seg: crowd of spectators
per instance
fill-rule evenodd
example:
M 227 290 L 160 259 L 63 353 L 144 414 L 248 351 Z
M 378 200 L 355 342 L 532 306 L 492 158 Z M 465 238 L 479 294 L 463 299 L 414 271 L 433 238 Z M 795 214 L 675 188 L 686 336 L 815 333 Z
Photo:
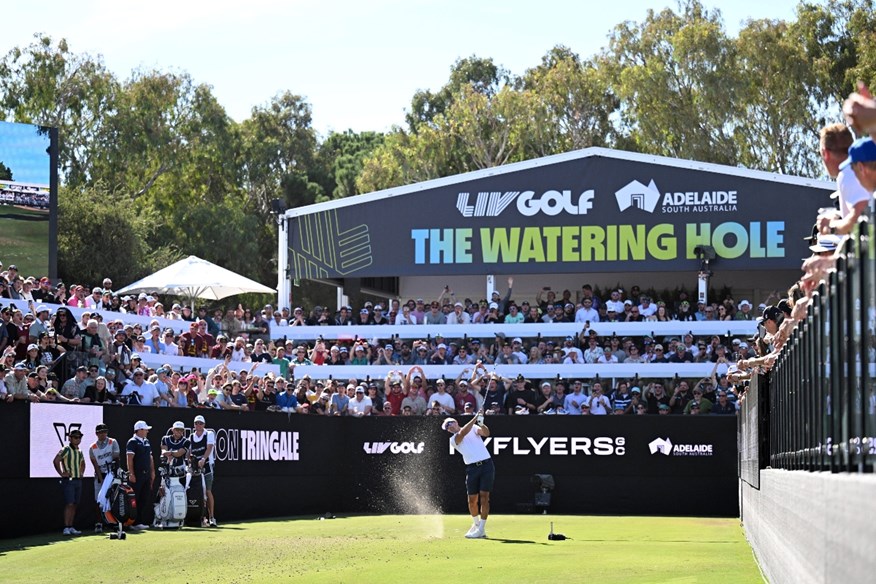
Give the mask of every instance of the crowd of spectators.
M 508 278 L 508 292 L 503 297 L 500 291 L 494 291 L 489 300 L 458 299 L 450 287 L 446 287 L 434 300 L 410 299 L 402 305 L 398 299 L 386 304 L 367 302 L 358 310 L 344 305 L 335 315 L 319 305 L 308 311 L 300 307 L 294 308 L 291 313 L 285 308 L 278 312 L 272 312 L 268 321 L 283 326 L 373 325 L 511 324 L 524 323 L 571 323 L 697 321 L 753 321 L 766 304 L 756 307 L 747 299 L 735 301 L 732 296 L 725 296 L 721 301 L 701 302 L 691 299 L 686 291 L 665 292 L 658 298 L 655 292 L 642 292 L 638 286 L 632 286 L 628 292 L 621 288 L 613 288 L 604 293 L 585 283 L 577 294 L 566 288 L 560 293 L 548 288 L 539 291 L 532 303 L 527 298 L 519 302 L 512 298 L 513 278 Z
M 457 301 L 449 287 L 427 305 L 422 299 L 390 302 L 387 308 L 367 301 L 357 313 L 347 305 L 334 313 L 317 305 L 305 316 L 302 308 L 274 310 L 270 304 L 256 311 L 242 306 L 227 309 L 173 305 L 166 313 L 157 295 L 122 296 L 113 292 L 111 280 L 105 279 L 100 289 L 74 285 L 68 298 L 63 282 L 54 286 L 45 278 L 22 278 L 14 265 L 0 272 L 0 297 L 28 301 L 28 311 L 23 313 L 13 305 L 1 308 L 0 345 L 3 401 L 26 400 L 255 410 L 266 409 L 330 415 L 446 415 L 482 407 L 492 414 L 657 414 L 665 404 L 669 413 L 710 413 L 719 387 L 732 406 L 738 397 L 725 377 L 730 364 L 755 355 L 747 340 L 713 335 L 696 339 L 693 334 L 660 338 L 600 335 L 594 326 L 603 321 L 661 319 L 666 315 L 682 320 L 753 319 L 750 301 L 699 304 L 692 313 L 685 291 L 669 302 L 654 300 L 635 285 L 629 291 L 614 288 L 603 298 L 585 284 L 573 305 L 568 289 L 559 296 L 545 288 L 532 302 L 512 300 L 513 278 L 504 297 L 496 292 L 490 302 Z M 438 334 L 411 341 L 395 337 L 330 341 L 319 338 L 310 343 L 271 338 L 271 326 L 342 326 L 352 324 L 389 324 L 468 324 L 485 322 L 577 322 L 583 325 L 577 336 L 551 338 L 549 326 L 539 338 L 508 338 L 503 334 L 446 339 Z M 708 363 L 714 366 L 710 379 L 667 381 L 666 403 L 640 409 L 663 386 L 663 380 L 573 379 L 530 380 L 521 375 L 513 380 L 486 371 L 490 365 Z M 307 376 L 293 381 L 296 365 L 381 365 L 401 368 L 383 379 L 313 380 Z M 206 371 L 177 371 L 169 364 L 153 369 L 143 364 L 143 353 L 223 360 L 224 364 Z M 702 411 L 669 403 L 677 389 L 682 396 L 695 395 L 683 389 L 692 385 L 706 389 Z M 456 380 L 427 379 L 423 365 L 469 365 Z M 188 321 L 188 329 L 179 334 L 161 326 L 161 319 Z M 277 364 L 280 374 L 254 375 L 259 363 Z M 148 326 L 125 321 L 125 314 L 154 318 Z M 77 320 L 65 306 L 85 309 Z M 251 369 L 240 369 L 239 363 L 252 363 Z
M 756 335 L 757 356 L 739 361 L 737 377 L 768 372 L 776 362 L 797 324 L 806 318 L 815 299 L 814 293 L 836 266 L 847 238 L 854 236 L 854 229 L 868 208 L 872 209 L 876 184 L 876 102 L 865 87 L 861 85 L 858 92 L 851 94 L 844 104 L 843 111 L 850 126 L 839 123 L 827 125 L 820 130 L 819 151 L 826 171 L 836 182 L 837 190 L 830 196 L 835 202 L 835 208 L 823 208 L 817 217 L 809 238 L 812 255 L 802 263 L 803 277 L 788 290 L 787 297 L 765 310 Z M 860 137 L 856 140 L 852 130 Z
M 336 313 L 319 306 L 311 308 L 197 308 L 172 303 L 169 311 L 156 295 L 123 296 L 112 291 L 113 282 L 106 278 L 100 287 L 53 285 L 49 278 L 23 277 L 14 265 L 0 268 L 0 297 L 28 302 L 24 313 L 14 305 L 0 307 L 0 401 L 24 400 L 280 411 L 330 415 L 446 415 L 484 408 L 488 413 L 516 415 L 545 414 L 733 414 L 748 375 L 770 370 L 796 323 L 805 318 L 813 292 L 835 266 L 840 248 L 876 192 L 876 103 L 864 87 L 845 102 L 844 113 L 858 135 L 872 134 L 854 141 L 849 128 L 836 123 L 821 130 L 820 150 L 827 172 L 837 180 L 837 209 L 820 214 L 811 235 L 813 256 L 803 263 L 804 275 L 785 298 L 769 306 L 727 296 L 713 303 L 694 302 L 684 290 L 658 295 L 635 286 L 601 291 L 585 283 L 579 291 L 543 289 L 531 301 L 513 299 L 513 277 L 504 296 L 496 290 L 489 300 L 458 299 L 448 285 L 434 300 L 391 300 L 386 306 L 366 301 L 359 310 L 344 305 Z M 329 341 L 299 342 L 271 337 L 271 327 L 472 324 L 470 335 L 452 340 L 428 333 L 411 342 L 396 337 Z M 619 337 L 596 332 L 602 322 L 757 321 L 757 333 L 750 339 L 711 336 Z M 641 378 L 563 379 L 527 379 L 526 364 L 642 364 Z M 347 365 L 400 367 L 382 379 L 316 380 L 293 376 L 296 365 Z M 649 363 L 707 363 L 713 363 L 712 376 L 698 380 L 653 378 L 646 375 Z M 168 364 L 154 370 L 142 364 L 142 353 L 224 360 L 206 373 L 176 371 Z M 477 324 L 543 323 L 545 332 L 536 338 L 477 335 Z M 427 379 L 422 365 L 468 365 L 456 379 Z M 552 339 L 550 323 L 579 323 L 583 327 L 578 335 Z M 520 366 L 520 374 L 511 380 L 487 369 L 492 365 Z M 161 326 L 161 319 L 188 321 L 188 329 L 180 334 Z M 280 374 L 254 375 L 259 363 L 277 364 Z M 147 326 L 125 321 L 125 314 L 155 319 Z M 253 363 L 251 369 L 232 370 L 231 362 Z M 66 307 L 85 309 L 78 321 Z

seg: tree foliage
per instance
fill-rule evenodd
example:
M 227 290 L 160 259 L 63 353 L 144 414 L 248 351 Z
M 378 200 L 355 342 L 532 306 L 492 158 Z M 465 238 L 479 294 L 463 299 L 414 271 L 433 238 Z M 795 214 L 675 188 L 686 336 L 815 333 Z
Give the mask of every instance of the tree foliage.
M 801 89 L 801 84 L 814 83 L 814 76 L 805 52 L 793 30 L 784 22 L 760 20 L 750 22 L 740 34 L 737 44 L 737 58 L 743 70 L 749 71 L 749 75 L 741 76 L 737 91 L 738 121 L 735 126 L 734 138 L 740 164 L 748 167 L 770 169 L 785 174 L 814 176 L 819 172 L 820 162 L 816 159 L 812 137 L 817 135 L 820 126 L 816 121 L 814 104 L 809 95 Z
M 734 50 L 732 40 L 726 35 L 718 12 L 708 12 L 697 0 L 690 0 L 682 4 L 679 14 L 667 8 L 658 13 L 650 10 L 642 23 L 625 22 L 615 28 L 601 62 L 614 81 L 613 89 L 620 101 L 621 131 L 628 135 L 638 151 L 661 155 L 735 165 L 739 160 L 732 139 L 740 79 L 733 64 Z
M 0 62 L 0 119 L 61 128 L 59 154 L 60 170 L 69 185 L 86 184 L 91 179 L 90 168 L 93 156 L 99 151 L 97 135 L 106 117 L 112 113 L 119 88 L 118 83 L 99 58 L 73 53 L 63 39 L 55 45 L 50 37 L 36 34 L 34 42 L 24 48 L 14 47 Z
M 59 223 L 58 227 L 59 275 L 66 282 L 98 283 L 109 274 L 119 282 L 132 282 L 166 265 L 164 259 L 178 260 L 177 255 L 165 248 L 150 248 L 147 242 L 154 220 L 143 216 L 120 195 L 100 185 L 90 187 L 62 188 L 59 194 Z

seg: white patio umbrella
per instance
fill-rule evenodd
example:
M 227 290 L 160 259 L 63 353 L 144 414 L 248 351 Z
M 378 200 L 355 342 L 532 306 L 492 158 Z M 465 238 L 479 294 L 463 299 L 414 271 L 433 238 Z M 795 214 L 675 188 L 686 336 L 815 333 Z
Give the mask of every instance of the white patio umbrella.
M 194 305 L 194 299 L 216 300 L 243 293 L 265 293 L 276 294 L 275 290 L 195 256 L 191 256 L 179 261 L 119 290 L 119 294 L 155 293 L 187 297 Z

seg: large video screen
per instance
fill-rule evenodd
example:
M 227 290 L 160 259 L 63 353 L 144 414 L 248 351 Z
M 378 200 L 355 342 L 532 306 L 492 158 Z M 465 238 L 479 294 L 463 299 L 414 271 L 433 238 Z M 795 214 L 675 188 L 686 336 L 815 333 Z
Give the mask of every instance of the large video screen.
M 87 450 L 96 439 L 95 429 L 97 425 L 103 422 L 103 406 L 71 404 L 43 404 L 37 403 L 30 406 L 30 478 L 59 478 L 53 466 L 53 458 L 69 441 L 69 433 L 76 428 L 84 434 L 80 447 L 86 457 L 86 477 L 94 476 L 93 466 L 88 458 Z
M 15 264 L 21 277 L 56 277 L 56 246 L 57 184 L 56 153 L 57 131 L 50 128 L 27 124 L 0 122 L 0 235 L 0 258 L 4 270 Z

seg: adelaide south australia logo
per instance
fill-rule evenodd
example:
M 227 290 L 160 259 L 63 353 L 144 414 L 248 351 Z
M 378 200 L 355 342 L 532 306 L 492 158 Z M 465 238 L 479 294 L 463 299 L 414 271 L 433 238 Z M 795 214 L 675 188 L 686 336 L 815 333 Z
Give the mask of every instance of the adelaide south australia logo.
M 650 442 L 648 446 L 651 454 L 660 454 L 668 456 L 713 456 L 713 444 L 683 444 L 679 443 L 673 444 L 669 437 L 665 438 L 658 437 Z
M 661 192 L 652 179 L 647 185 L 634 180 L 615 192 L 615 197 L 620 211 L 625 211 L 631 208 L 635 208 L 653 214 L 657 208 L 663 213 L 737 212 L 737 191 L 731 190 Z

